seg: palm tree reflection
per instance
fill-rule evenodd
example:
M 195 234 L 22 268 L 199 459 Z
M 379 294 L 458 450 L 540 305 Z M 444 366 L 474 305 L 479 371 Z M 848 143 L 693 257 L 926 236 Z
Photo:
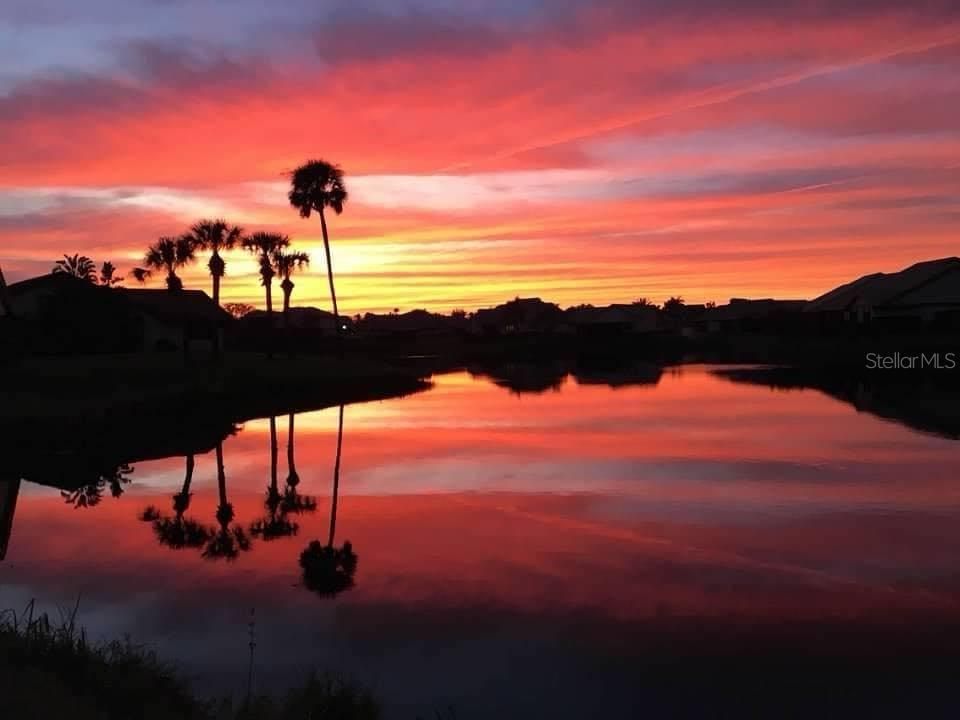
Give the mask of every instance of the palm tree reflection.
M 322 596 L 332 597 L 353 587 L 358 560 L 351 543 L 346 540 L 341 548 L 334 547 L 343 429 L 344 406 L 340 404 L 339 412 L 337 445 L 334 470 L 330 525 L 327 545 L 324 545 L 318 540 L 311 541 L 301 554 L 299 562 L 303 572 L 303 581 L 306 588 Z
M 234 507 L 229 503 L 226 492 L 226 479 L 223 458 L 222 442 L 216 445 L 216 453 L 219 499 L 216 515 L 219 528 L 208 541 L 202 553 L 204 558 L 235 560 L 240 553 L 250 550 L 250 540 L 245 530 L 238 525 L 230 526 L 234 519 Z
M 108 486 L 112 497 L 118 498 L 124 493 L 124 486 L 131 482 L 129 475 L 133 474 L 134 468 L 127 464 L 120 464 L 108 468 L 104 471 L 96 473 L 96 479 L 71 491 L 61 490 L 61 496 L 65 502 L 77 508 L 84 508 L 96 506 L 102 499 L 104 491 Z
M 190 491 L 195 465 L 195 457 L 191 454 L 186 456 L 185 478 L 181 491 L 172 496 L 173 517 L 163 516 L 155 506 L 148 506 L 140 515 L 141 520 L 152 522 L 153 529 L 159 543 L 173 549 L 200 548 L 210 541 L 214 533 L 214 529 L 184 516 L 189 507 L 192 495 Z
M 278 485 L 278 446 L 276 424 L 276 418 L 271 416 L 269 420 L 270 434 L 270 483 L 266 491 L 264 505 L 267 511 L 266 516 L 251 523 L 249 533 L 266 541 L 294 535 L 299 531 L 299 524 L 288 519 L 287 515 L 289 511 L 284 502 L 285 495 L 281 494 Z M 290 451 L 288 445 L 288 464 L 290 461 Z

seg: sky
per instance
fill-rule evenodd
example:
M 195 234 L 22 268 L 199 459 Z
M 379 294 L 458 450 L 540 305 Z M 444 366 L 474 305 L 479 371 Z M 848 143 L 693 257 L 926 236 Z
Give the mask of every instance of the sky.
M 323 158 L 343 166 L 350 196 L 342 215 L 330 219 L 333 260 L 342 312 L 485 307 L 516 296 L 538 296 L 566 305 L 684 297 L 688 302 L 725 301 L 731 297 L 810 298 L 858 275 L 958 253 L 960 214 L 960 6 L 956 2 L 693 0 L 414 0 L 263 3 L 259 0 L 5 0 L 0 7 L 0 263 L 9 282 L 48 271 L 61 254 L 80 252 L 129 270 L 158 236 L 179 234 L 199 218 L 222 217 L 247 229 L 284 232 L 313 258 L 310 269 L 298 278 L 293 303 L 329 306 L 319 221 L 301 218 L 286 202 L 287 172 L 306 159 Z M 223 300 L 264 304 L 251 258 L 229 255 Z M 210 289 L 204 258 L 183 274 L 186 286 Z

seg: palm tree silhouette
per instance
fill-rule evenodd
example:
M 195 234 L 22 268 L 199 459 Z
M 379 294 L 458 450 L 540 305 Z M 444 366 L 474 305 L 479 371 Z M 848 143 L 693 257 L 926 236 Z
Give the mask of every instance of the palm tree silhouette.
M 78 508 L 94 507 L 100 503 L 105 489 L 109 487 L 112 498 L 118 498 L 124 493 L 124 485 L 131 483 L 130 475 L 134 472 L 134 468 L 128 464 L 122 463 L 96 473 L 96 479 L 69 491 L 61 490 L 61 496 L 66 503 Z
M 289 246 L 289 237 L 278 233 L 258 232 L 242 239 L 242 248 L 255 255 L 258 261 L 261 284 L 265 287 L 266 309 L 268 317 L 268 324 L 272 329 L 273 317 L 272 292 L 272 281 L 275 274 L 272 258 L 280 250 Z
M 294 489 L 299 485 L 300 479 L 295 464 L 294 432 L 295 424 L 295 413 L 290 413 L 288 417 L 287 459 L 288 469 L 288 475 L 286 481 L 287 486 Z
M 166 283 L 168 290 L 174 292 L 182 290 L 183 284 L 175 271 L 195 260 L 195 248 L 192 240 L 188 235 L 179 237 L 162 237 L 149 247 L 144 258 L 144 269 L 137 268 L 133 271 L 138 280 L 142 281 L 146 279 L 152 270 L 167 271 Z
M 191 497 L 190 488 L 194 472 L 195 462 L 194 456 L 190 454 L 185 457 L 186 464 L 184 481 L 181 491 L 173 495 L 172 500 L 174 513 L 173 517 L 163 516 L 157 508 L 151 505 L 144 509 L 139 516 L 141 520 L 152 523 L 153 529 L 159 543 L 173 549 L 200 548 L 209 542 L 214 534 L 214 529 L 184 516 L 189 507 Z
M 275 417 L 270 417 L 270 484 L 266 490 L 264 504 L 268 514 L 263 518 L 253 522 L 250 527 L 251 534 L 266 540 L 295 535 L 299 528 L 298 524 L 289 520 L 278 485 L 278 444 Z
M 325 216 L 325 208 L 330 208 L 338 215 L 342 213 L 348 194 L 344 184 L 344 175 L 341 167 L 322 160 L 311 160 L 296 168 L 291 174 L 291 188 L 288 194 L 289 203 L 298 210 L 302 218 L 309 218 L 313 212 L 317 212 L 320 217 L 336 333 L 341 330 L 332 266 L 328 232 Z
M 195 248 L 211 252 L 208 267 L 212 280 L 212 296 L 215 303 L 219 304 L 221 279 L 225 274 L 225 262 L 220 255 L 221 251 L 230 250 L 243 240 L 243 230 L 237 226 L 231 226 L 221 219 L 215 220 L 201 220 L 192 226 L 188 234 Z
M 84 255 L 75 254 L 71 256 L 65 254 L 61 260 L 56 261 L 53 271 L 54 273 L 65 274 L 94 283 L 96 279 L 96 269 L 92 260 L 88 257 Z
M 303 580 L 305 587 L 323 596 L 331 597 L 353 587 L 358 558 L 350 541 L 345 541 L 341 549 L 334 546 L 343 428 L 344 406 L 340 404 L 339 411 L 337 449 L 335 458 L 330 525 L 327 545 L 317 540 L 311 541 L 301 554 L 299 562 L 303 572 Z
M 116 274 L 116 268 L 112 262 L 108 261 L 104 261 L 101 266 L 101 267 L 98 279 L 100 285 L 107 287 L 112 287 L 121 284 L 125 278 Z
M 223 457 L 222 443 L 218 443 L 216 447 L 216 453 L 219 501 L 216 517 L 219 527 L 207 543 L 202 553 L 203 557 L 210 559 L 224 558 L 229 561 L 235 560 L 241 552 L 250 550 L 250 540 L 243 528 L 239 526 L 230 527 L 234 517 L 234 510 L 227 497 L 226 488 L 226 478 Z
M 290 412 L 288 419 L 287 461 L 288 473 L 282 501 L 282 509 L 284 513 L 300 514 L 306 512 L 314 512 L 317 506 L 316 499 L 310 496 L 301 495 L 296 491 L 300 483 L 300 479 L 295 462 L 295 414 Z
M 279 249 L 272 254 L 272 263 L 275 273 L 282 278 L 280 285 L 283 292 L 283 321 L 285 327 L 289 327 L 289 321 L 290 299 L 295 285 L 291 279 L 291 275 L 297 270 L 309 265 L 310 259 L 308 253 L 298 251 L 288 252 L 283 249 Z

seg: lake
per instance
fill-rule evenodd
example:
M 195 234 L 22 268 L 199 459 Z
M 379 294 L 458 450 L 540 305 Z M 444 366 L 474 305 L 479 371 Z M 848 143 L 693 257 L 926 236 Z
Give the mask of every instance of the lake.
M 637 712 L 639 669 L 655 648 L 714 643 L 726 628 L 769 628 L 771 636 L 801 628 L 857 623 L 891 636 L 924 623 L 954 623 L 960 615 L 960 442 L 871 413 L 817 389 L 782 390 L 719 375 L 708 366 L 680 366 L 637 376 L 488 377 L 464 372 L 436 376 L 433 389 L 403 398 L 345 406 L 333 546 L 349 541 L 357 561 L 352 575 L 307 589 L 298 559 L 310 540 L 329 541 L 340 410 L 335 407 L 294 416 L 292 452 L 290 416 L 276 417 L 276 472 L 272 472 L 270 420 L 250 421 L 222 443 L 224 484 L 220 488 L 215 451 L 195 456 L 188 494 L 181 494 L 188 463 L 184 456 L 139 462 L 109 485 L 64 498 L 58 489 L 21 482 L 5 559 L 0 565 L 0 607 L 22 609 L 32 599 L 46 609 L 79 605 L 79 619 L 93 639 L 129 635 L 177 663 L 203 694 L 243 693 L 248 665 L 248 622 L 255 607 L 254 684 L 264 692 L 295 682 L 311 667 L 337 669 L 371 686 L 392 717 L 426 717 L 452 706 L 458 717 L 631 717 Z M 286 490 L 291 453 L 300 479 L 293 495 Z M 222 492 L 233 511 L 224 514 Z

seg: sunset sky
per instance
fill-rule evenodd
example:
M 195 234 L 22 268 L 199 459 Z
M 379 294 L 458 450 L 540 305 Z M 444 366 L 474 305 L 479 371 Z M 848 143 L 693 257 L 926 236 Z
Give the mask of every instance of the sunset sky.
M 318 221 L 301 219 L 287 204 L 285 172 L 306 159 L 320 156 L 344 167 L 351 196 L 343 214 L 330 222 L 341 309 L 350 314 L 391 308 L 470 309 L 532 294 L 567 305 L 682 296 L 692 302 L 748 297 L 812 297 L 854 276 L 960 252 L 960 4 L 953 2 L 694 0 L 492 0 L 381 0 L 377 2 L 224 0 L 4 0 L 0 9 L 0 262 L 9 282 L 47 271 L 62 253 L 80 252 L 129 270 L 158 235 L 178 234 L 197 218 L 222 216 L 249 229 L 281 230 L 314 256 L 312 268 L 298 282 L 294 303 L 329 305 Z M 252 260 L 240 254 L 228 258 L 224 299 L 263 303 Z M 210 289 L 203 259 L 183 275 L 187 286 Z

